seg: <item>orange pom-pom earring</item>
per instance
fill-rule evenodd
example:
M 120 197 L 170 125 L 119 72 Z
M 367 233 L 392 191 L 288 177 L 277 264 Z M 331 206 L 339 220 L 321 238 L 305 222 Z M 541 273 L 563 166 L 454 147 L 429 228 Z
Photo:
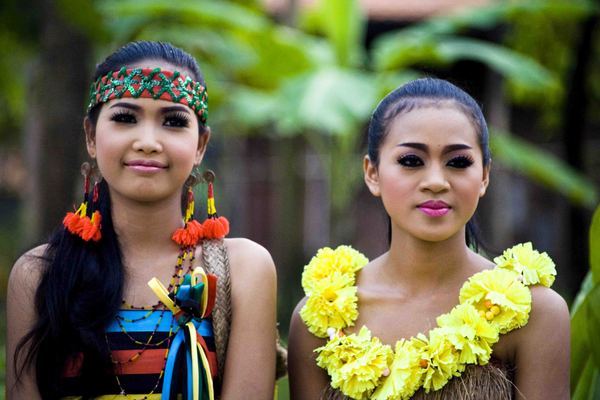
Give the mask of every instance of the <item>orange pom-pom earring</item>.
M 197 220 L 193 219 L 194 211 L 194 194 L 192 188 L 197 182 L 198 180 L 194 174 L 192 174 L 186 183 L 187 188 L 188 186 L 186 213 L 184 219 L 184 228 L 179 228 L 172 234 L 172 240 L 183 247 L 189 247 L 194 246 L 203 238 L 203 226 Z
M 225 217 L 217 215 L 214 198 L 214 191 L 213 182 L 215 178 L 214 172 L 208 170 L 203 175 L 204 179 L 208 184 L 207 218 L 203 223 L 204 237 L 206 239 L 223 239 L 229 232 L 229 221 Z
M 92 202 L 92 207 L 90 207 L 91 219 L 88 215 L 88 209 L 90 178 L 93 174 L 93 168 L 88 162 L 82 163 L 81 171 L 84 176 L 84 197 L 83 201 L 76 211 L 67 213 L 63 220 L 63 224 L 67 230 L 72 234 L 79 236 L 82 240 L 87 241 L 91 240 L 96 242 L 101 239 L 101 215 L 98 210 L 92 211 L 91 209 L 95 208 L 98 198 L 98 182 L 95 182 L 93 191 Z

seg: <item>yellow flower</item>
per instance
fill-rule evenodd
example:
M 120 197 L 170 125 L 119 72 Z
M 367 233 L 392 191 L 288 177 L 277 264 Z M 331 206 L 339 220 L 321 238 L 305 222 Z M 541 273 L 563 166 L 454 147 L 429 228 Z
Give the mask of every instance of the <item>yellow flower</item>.
M 528 320 L 531 307 L 531 294 L 529 289 L 519 281 L 519 275 L 513 271 L 501 268 L 483 271 L 472 276 L 461 288 L 459 299 L 461 304 L 466 303 L 472 304 L 481 316 L 485 318 L 503 334 L 526 324 Z
M 368 263 L 368 259 L 350 246 L 340 245 L 334 250 L 328 247 L 320 249 L 305 268 L 302 277 L 302 285 L 306 294 L 310 296 L 316 285 L 324 278 L 336 272 L 351 276 L 351 281 L 350 285 L 354 285 L 355 272 L 359 270 Z
M 314 350 L 320 354 L 317 358 L 317 364 L 321 367 L 326 369 L 331 378 L 331 386 L 336 389 L 340 389 L 344 394 L 354 399 L 368 399 L 370 394 L 380 381 L 383 373 L 387 368 L 393 357 L 392 349 L 388 346 L 382 344 L 378 338 L 372 337 L 369 329 L 363 326 L 358 334 L 338 337 L 331 340 L 325 345 Z
M 546 252 L 540 253 L 532 248 L 531 241 L 523 244 L 519 244 L 503 252 L 502 256 L 496 257 L 493 261 L 500 267 L 515 271 L 523 275 L 523 283 L 526 285 L 532 285 L 540 283 L 548 288 L 553 284 L 556 274 L 555 264 Z
M 301 317 L 307 326 L 310 332 L 319 337 L 327 337 L 327 328 L 341 329 L 352 325 L 358 316 L 357 305 L 358 300 L 356 294 L 357 288 L 351 285 L 353 278 L 349 275 L 337 271 L 323 278 L 314 284 L 312 292 L 306 303 L 299 313 Z
M 385 378 L 370 398 L 374 400 L 404 400 L 408 399 L 418 390 L 421 385 L 423 375 L 425 371 L 421 363 L 422 357 L 420 352 L 415 346 L 415 340 L 409 340 L 401 339 L 396 344 L 394 358 L 390 368 L 390 374 Z
M 436 328 L 430 331 L 428 343 L 422 350 L 422 359 L 426 361 L 422 366 L 425 370 L 423 380 L 423 386 L 426 392 L 438 390 L 442 387 L 454 376 L 460 376 L 460 372 L 464 370 L 465 366 L 459 363 L 459 354 L 447 337 L 441 328 Z M 419 338 L 423 341 L 428 340 L 420 333 Z
M 441 315 L 437 319 L 438 326 L 443 329 L 452 345 L 459 351 L 459 362 L 465 364 L 476 364 L 483 365 L 488 363 L 492 352 L 492 345 L 499 340 L 499 333 L 498 328 L 487 322 L 486 318 L 481 316 L 475 307 L 472 304 L 466 303 L 454 307 L 450 313 Z

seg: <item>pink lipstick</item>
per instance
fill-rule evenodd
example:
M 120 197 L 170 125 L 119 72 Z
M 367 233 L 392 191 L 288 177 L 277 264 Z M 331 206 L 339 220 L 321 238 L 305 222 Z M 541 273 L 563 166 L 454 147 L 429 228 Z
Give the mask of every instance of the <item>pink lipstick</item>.
M 442 201 L 438 200 L 430 200 L 425 202 L 418 205 L 417 207 L 420 211 L 429 216 L 434 217 L 440 217 L 447 214 L 450 210 L 451 207 L 446 203 Z
M 152 160 L 148 160 L 141 159 L 137 160 L 132 160 L 124 163 L 127 167 L 135 171 L 145 173 L 154 173 L 166 168 L 166 165 L 162 163 Z

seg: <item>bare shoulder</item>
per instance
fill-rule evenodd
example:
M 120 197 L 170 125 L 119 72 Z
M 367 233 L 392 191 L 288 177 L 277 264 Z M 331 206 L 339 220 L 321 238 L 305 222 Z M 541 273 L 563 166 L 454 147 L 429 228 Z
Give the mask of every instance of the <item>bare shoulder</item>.
M 36 247 L 28 251 L 17 259 L 11 270 L 8 284 L 9 294 L 14 290 L 21 292 L 24 290 L 31 291 L 36 289 L 42 274 L 44 265 L 43 258 L 47 245 L 45 244 Z
M 291 398 L 295 400 L 304 400 L 320 398 L 324 390 L 329 384 L 329 378 L 326 372 L 317 366 L 315 349 L 325 344 L 326 341 L 310 333 L 307 327 L 301 317 L 300 312 L 307 300 L 306 297 L 299 302 L 294 311 L 292 316 L 289 330 L 288 351 L 288 372 Z
M 265 248 L 257 243 L 245 238 L 235 238 L 231 239 L 226 239 L 225 242 L 228 252 L 232 274 L 238 276 L 272 277 L 274 279 L 276 275 L 274 263 L 270 254 Z
M 570 318 L 568 307 L 566 302 L 558 293 L 551 289 L 540 285 L 531 286 L 532 304 L 528 321 L 526 325 L 508 334 L 516 352 L 522 354 L 524 349 L 535 348 L 539 349 L 553 340 L 563 342 L 569 338 Z M 553 332 L 553 335 L 548 335 L 548 332 Z
M 566 322 L 568 324 L 570 319 L 568 307 L 566 301 L 558 293 L 551 289 L 540 285 L 531 287 L 532 301 L 532 309 L 530 315 L 530 322 L 534 325 L 540 323 L 550 323 L 554 324 Z

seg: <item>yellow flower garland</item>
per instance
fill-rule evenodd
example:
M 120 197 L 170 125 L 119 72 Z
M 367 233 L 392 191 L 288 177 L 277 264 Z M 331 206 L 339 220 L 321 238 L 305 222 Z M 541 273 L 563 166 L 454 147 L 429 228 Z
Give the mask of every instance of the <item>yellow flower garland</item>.
M 343 329 L 353 326 L 358 316 L 356 273 L 368 263 L 366 257 L 349 246 L 340 246 L 334 250 L 327 248 L 321 249 L 305 268 L 302 278 L 302 284 L 308 299 L 300 314 L 310 332 L 321 338 L 330 338 L 325 345 L 316 349 L 318 365 L 326 370 L 331 378 L 331 386 L 353 399 L 407 400 L 422 386 L 426 392 L 440 390 L 452 377 L 460 375 L 468 364 L 484 365 L 489 362 L 493 346 L 499 339 L 499 335 L 521 327 L 527 323 L 531 306 L 531 293 L 527 286 L 539 283 L 548 287 L 553 283 L 556 273 L 554 264 L 547 254 L 535 251 L 530 242 L 512 247 L 494 259 L 496 268 L 477 273 L 468 279 L 460 290 L 459 303 L 448 313 L 437 317 L 437 327 L 431 330 L 427 336 L 421 334 L 409 339 L 400 339 L 393 350 L 371 334 L 364 325 L 357 334 L 344 335 Z

